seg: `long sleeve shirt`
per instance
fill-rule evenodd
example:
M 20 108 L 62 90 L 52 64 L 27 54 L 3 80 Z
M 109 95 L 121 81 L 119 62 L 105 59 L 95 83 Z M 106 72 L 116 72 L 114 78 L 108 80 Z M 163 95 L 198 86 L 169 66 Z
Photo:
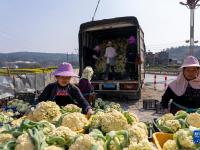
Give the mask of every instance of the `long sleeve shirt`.
M 169 86 L 162 97 L 162 99 L 161 103 L 163 107 L 164 108 L 168 108 L 169 101 L 172 100 L 173 100 L 173 102 L 177 103 L 177 104 L 187 108 L 200 108 L 200 89 L 194 89 L 190 86 L 188 86 L 185 92 L 182 96 L 177 96 L 170 88 Z
M 94 88 L 91 83 L 90 83 L 88 79 L 86 79 L 82 78 L 81 80 L 80 78 L 79 85 L 78 86 L 83 95 L 86 94 L 88 94 L 89 96 L 89 94 L 94 92 Z
M 113 58 L 117 56 L 116 49 L 112 47 L 108 47 L 106 48 L 105 57 L 108 58 Z
M 70 84 L 65 87 L 62 87 L 60 86 L 56 83 L 52 83 L 48 85 L 47 86 L 41 94 L 38 99 L 39 102 L 44 101 L 45 101 L 49 100 L 54 101 L 60 106 L 64 106 L 68 104 L 76 104 L 83 109 L 83 113 L 87 113 L 88 109 L 92 108 L 91 107 L 90 105 L 84 97 L 80 91 L 79 88 L 74 85 L 72 85 Z

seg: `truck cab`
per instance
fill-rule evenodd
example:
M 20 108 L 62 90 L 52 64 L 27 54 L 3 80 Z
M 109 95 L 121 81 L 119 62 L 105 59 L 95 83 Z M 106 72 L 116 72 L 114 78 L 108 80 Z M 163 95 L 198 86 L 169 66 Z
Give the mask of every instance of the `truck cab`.
M 91 82 L 94 87 L 96 93 L 100 95 L 106 95 L 112 97 L 116 97 L 130 99 L 140 99 L 141 95 L 141 90 L 145 76 L 144 71 L 144 55 L 145 51 L 144 34 L 142 30 L 136 17 L 121 17 L 117 18 L 107 19 L 101 20 L 88 22 L 80 25 L 79 36 L 79 64 L 80 66 L 79 71 L 79 75 L 81 75 L 83 70 L 86 66 L 92 66 L 94 71 L 94 75 Z M 138 59 L 139 57 L 139 63 L 133 63 L 131 67 L 134 70 L 132 74 L 132 78 L 129 78 L 127 74 L 128 74 L 126 67 L 127 63 L 127 52 L 128 40 L 131 36 L 135 36 L 135 47 L 134 52 Z M 107 60 L 105 57 L 105 52 L 107 47 L 108 42 L 112 42 L 112 46 L 116 51 L 117 55 L 115 58 L 115 63 L 114 67 L 115 71 L 114 75 L 110 72 L 107 79 L 105 79 L 106 73 L 106 68 Z M 95 60 L 91 61 L 93 52 L 98 45 L 99 55 Z

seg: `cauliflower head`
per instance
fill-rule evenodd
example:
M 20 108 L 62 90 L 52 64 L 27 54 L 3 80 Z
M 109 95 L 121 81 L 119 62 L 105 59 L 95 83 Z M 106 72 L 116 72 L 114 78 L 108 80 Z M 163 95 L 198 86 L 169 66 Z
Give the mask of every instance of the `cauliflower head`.
M 124 130 L 128 124 L 127 120 L 122 113 L 116 110 L 111 110 L 113 111 L 104 114 L 101 119 L 101 130 L 106 133 L 112 131 Z
M 175 140 L 167 140 L 169 141 L 165 142 L 163 146 L 163 150 L 178 150 L 178 148 Z
M 32 115 L 32 119 L 35 119 L 32 121 L 37 121 L 46 120 L 50 122 L 52 122 L 61 116 L 60 108 L 59 107 L 56 103 L 51 101 L 46 101 L 48 102 L 42 102 L 36 105 L 36 107 L 34 111 L 33 109 Z
M 42 150 L 64 150 L 64 148 L 58 147 L 53 145 L 51 146 L 46 147 Z
M 166 114 L 161 117 L 157 120 L 159 124 L 164 124 L 162 123 L 168 120 L 174 120 L 175 118 L 173 114 L 171 113 L 167 113 L 169 114 Z
M 68 140 L 72 137 L 77 135 L 76 132 L 73 131 L 67 127 L 61 126 L 57 128 L 49 135 L 54 136 L 58 136 L 62 137 L 66 140 Z
M 142 140 L 138 143 L 133 143 L 129 145 L 128 150 L 156 150 L 153 146 L 153 144 L 149 142 L 149 141 L 145 139 L 146 140 Z
M 188 113 L 185 111 L 181 110 L 177 112 L 176 111 L 175 118 L 178 119 L 185 119 L 187 117 Z
M 124 111 L 124 116 L 125 116 L 129 124 L 133 125 L 134 124 L 139 122 L 139 118 L 133 113 L 126 111 L 125 113 Z
M 178 120 L 168 120 L 166 121 L 165 121 L 163 125 L 164 125 L 169 128 L 170 128 L 173 133 L 177 131 L 181 128 L 181 125 Z
M 76 112 L 80 112 L 83 110 L 81 108 L 76 105 L 73 104 L 69 104 L 67 105 L 63 107 L 62 106 L 61 112 L 62 110 L 62 113 L 70 112 L 71 113 Z
M 104 117 L 104 112 L 97 112 L 97 113 L 91 116 L 89 120 L 89 125 L 88 123 L 89 128 L 99 128 L 101 126 L 101 122 L 103 115 Z
M 190 125 L 194 127 L 200 128 L 200 114 L 196 113 L 192 113 L 188 115 L 186 119 L 186 122 Z
M 15 139 L 12 134 L 6 133 L 0 133 L 0 144 L 2 144 L 11 140 L 14 140 Z
M 182 148 L 184 149 L 195 150 L 196 150 L 196 146 L 193 141 L 193 136 L 192 131 L 191 131 L 188 129 L 181 129 L 175 133 L 173 138 L 177 141 L 177 145 Z
M 77 138 L 75 142 L 69 147 L 69 150 L 89 150 L 93 147 L 92 146 L 96 144 L 95 141 L 90 135 L 86 134 L 84 135 L 83 135 Z
M 146 124 L 142 122 L 139 122 L 134 125 L 134 126 L 138 127 L 144 130 L 145 130 L 147 136 L 148 134 L 148 129 Z
M 15 150 L 34 150 L 35 147 L 34 146 L 31 139 L 27 133 L 25 133 L 23 134 L 17 138 L 16 143 L 16 145 Z
M 42 130 L 45 135 L 47 135 L 55 130 L 55 128 L 56 128 L 54 124 L 52 124 L 45 120 L 41 120 L 43 121 L 38 122 L 44 125 L 43 126 Z
M 148 135 L 145 129 L 140 127 L 136 125 L 131 126 L 129 129 L 128 127 L 128 131 L 130 138 L 130 142 L 134 143 L 137 142 L 138 142 L 144 139 L 148 139 Z
M 62 118 L 62 121 L 61 126 L 64 126 L 69 128 L 73 131 L 79 131 L 83 129 L 86 124 L 88 124 L 88 120 L 85 115 L 77 112 L 73 112 L 75 113 L 71 113 L 66 115 Z

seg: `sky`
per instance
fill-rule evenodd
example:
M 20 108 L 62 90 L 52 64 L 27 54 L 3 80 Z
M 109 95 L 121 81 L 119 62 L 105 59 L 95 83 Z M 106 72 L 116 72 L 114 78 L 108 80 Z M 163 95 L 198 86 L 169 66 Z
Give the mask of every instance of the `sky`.
M 67 53 L 75 52 L 78 47 L 78 33 L 80 24 L 86 22 L 91 21 L 96 5 L 98 0 L 0 0 L 0 53 L 24 51 L 35 52 Z M 189 39 L 189 9 L 179 4 L 180 0 L 105 0 L 101 0 L 95 19 L 97 20 L 116 17 L 129 16 L 136 16 L 145 34 L 145 41 L 147 49 L 156 52 L 160 51 L 165 48 L 174 47 L 181 45 L 187 45 L 184 41 Z M 195 40 L 200 40 L 200 8 L 195 10 Z

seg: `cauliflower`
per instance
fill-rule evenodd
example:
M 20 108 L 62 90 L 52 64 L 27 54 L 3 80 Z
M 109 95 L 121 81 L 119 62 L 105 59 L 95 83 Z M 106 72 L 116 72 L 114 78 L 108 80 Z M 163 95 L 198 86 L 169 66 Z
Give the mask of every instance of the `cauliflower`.
M 62 107 L 61 111 L 63 114 L 69 112 L 71 113 L 76 112 L 80 112 L 83 110 L 81 108 L 76 105 L 72 104 L 70 104 L 66 105 L 67 106 Z
M 117 103 L 113 102 L 105 102 L 106 105 L 104 107 L 105 111 L 110 112 L 108 111 L 112 111 L 112 109 L 114 109 L 118 111 L 122 111 L 121 105 Z M 107 105 L 107 103 L 108 103 L 108 104 Z
M 128 124 L 127 120 L 122 113 L 116 110 L 112 110 L 112 112 L 104 113 L 104 114 L 101 119 L 101 130 L 106 133 L 112 131 L 122 130 L 125 129 Z
M 43 124 L 42 125 L 42 130 L 45 135 L 47 135 L 55 130 L 55 125 L 52 124 L 44 120 L 41 121 L 37 123 Z
M 92 129 L 95 128 L 99 128 L 101 125 L 101 121 L 104 115 L 104 112 L 97 112 L 97 113 L 93 115 L 90 117 L 88 127 Z
M 64 150 L 64 148 L 58 147 L 53 145 L 51 146 L 46 147 L 42 150 Z
M 72 137 L 77 135 L 76 132 L 73 131 L 67 127 L 61 126 L 57 128 L 49 135 L 54 136 L 58 136 L 62 137 L 66 140 L 68 140 Z
M 133 143 L 129 145 L 128 150 L 156 150 L 153 145 L 153 144 L 148 141 L 149 140 L 143 139 L 145 140 L 142 140 L 138 143 Z
M 128 127 L 128 132 L 130 137 L 128 138 L 130 138 L 130 142 L 134 142 L 132 143 L 137 142 L 138 142 L 144 139 L 148 139 L 148 134 L 146 130 L 147 129 L 142 128 L 138 125 L 135 125 L 131 126 L 129 129 Z
M 128 131 L 124 130 L 119 130 L 121 131 L 112 131 L 106 134 L 106 138 L 105 147 L 106 149 L 117 150 L 127 147 L 129 143 L 128 135 Z
M 178 120 L 168 120 L 164 122 L 164 125 L 169 128 L 171 129 L 172 133 L 176 132 L 177 131 L 181 128 L 181 125 Z
M 64 115 L 63 119 L 61 116 L 61 126 L 64 126 L 69 128 L 73 131 L 79 131 L 83 129 L 86 124 L 88 124 L 88 120 L 85 115 L 82 114 L 77 112 L 73 112 L 75 113 L 72 113 Z
M 183 149 L 196 150 L 196 146 L 193 141 L 193 136 L 192 131 L 191 131 L 188 129 L 181 129 L 175 133 L 173 138 L 175 139 L 173 140 L 176 140 L 179 147 Z
M 128 112 L 124 112 L 124 116 L 125 116 L 129 124 L 133 125 L 134 124 L 138 122 L 139 122 L 139 118 L 133 113 L 126 111 Z
M 200 114 L 196 113 L 192 113 L 188 115 L 186 119 L 187 124 L 188 124 L 194 127 L 199 128 L 200 128 Z
M 1 133 L 0 136 L 0 144 L 2 144 L 11 140 L 14 140 L 15 139 L 11 134 L 7 133 Z
M 23 134 L 17 138 L 16 143 L 17 144 L 15 148 L 15 150 L 34 150 L 35 147 L 34 146 L 31 139 L 27 133 L 25 133 Z
M 185 111 L 181 110 L 177 112 L 176 111 L 175 118 L 178 119 L 185 119 L 187 117 L 188 113 Z
M 168 140 L 168 141 L 164 143 L 163 148 L 163 150 L 178 150 L 178 148 L 176 144 L 176 141 L 174 140 Z
M 24 117 L 26 116 L 22 117 L 18 119 L 12 121 L 11 123 L 13 127 L 16 127 L 20 126 L 20 125 L 22 122 L 26 117 Z
M 146 134 L 147 135 L 148 135 L 148 131 L 147 126 L 146 124 L 142 122 L 139 122 L 134 125 L 134 126 L 138 127 L 144 130 L 145 130 Z
M 48 101 L 46 102 L 42 102 L 36 105 L 35 111 L 34 109 L 31 116 L 28 117 L 31 119 L 33 119 L 33 121 L 37 121 L 46 120 L 50 122 L 52 122 L 61 116 L 60 110 L 59 106 L 54 102 Z
M 94 145 L 97 143 L 95 141 L 90 135 L 86 134 L 87 135 L 83 135 L 77 138 L 75 142 L 69 147 L 69 150 L 90 150 L 93 146 Z
M 13 118 L 10 117 L 1 112 L 0 113 L 0 123 L 8 123 L 14 120 L 13 119 Z
M 13 100 L 8 102 L 7 107 L 13 109 L 11 108 L 16 108 L 17 111 L 22 112 L 26 112 L 30 107 L 29 103 L 26 102 L 22 100 L 15 99 Z
M 157 120 L 157 124 L 160 130 L 164 132 L 168 132 L 173 133 L 179 130 L 182 126 L 183 125 L 185 124 L 184 121 L 182 121 L 180 121 L 184 119 L 182 119 L 176 120 L 174 116 L 172 115 L 174 114 L 169 114 L 171 113 L 167 114 L 166 114 Z M 182 122 L 182 124 L 180 123 Z
M 157 120 L 159 124 L 164 124 L 162 123 L 168 120 L 174 120 L 175 118 L 172 113 L 167 113 L 169 114 L 166 114 L 161 117 Z

